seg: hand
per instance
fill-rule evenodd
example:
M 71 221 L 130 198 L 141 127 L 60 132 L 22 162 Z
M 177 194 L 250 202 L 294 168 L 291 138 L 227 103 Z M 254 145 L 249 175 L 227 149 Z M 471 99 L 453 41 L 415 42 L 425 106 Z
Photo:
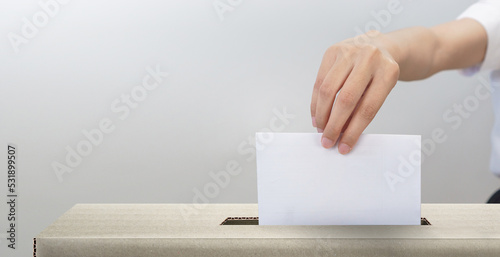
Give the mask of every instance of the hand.
M 388 41 L 383 39 L 383 35 L 371 33 L 343 41 L 328 48 L 324 55 L 313 90 L 311 106 L 312 125 L 317 128 L 318 132 L 323 133 L 321 141 L 322 146 L 326 148 L 332 148 L 339 138 L 338 151 L 342 154 L 349 153 L 356 143 L 360 135 L 373 119 L 399 78 L 400 69 L 398 64 L 389 52 Z

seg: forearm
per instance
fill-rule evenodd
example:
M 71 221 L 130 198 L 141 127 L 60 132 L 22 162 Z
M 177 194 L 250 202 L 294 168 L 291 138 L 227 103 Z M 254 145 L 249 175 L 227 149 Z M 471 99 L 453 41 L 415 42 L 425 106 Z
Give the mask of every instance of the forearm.
M 440 71 L 450 69 L 456 69 L 470 67 L 483 61 L 487 45 L 487 34 L 483 27 L 476 21 L 469 19 L 464 19 L 439 25 L 431 28 L 419 27 L 413 27 L 377 36 L 374 40 L 376 44 L 383 45 L 386 50 L 391 54 L 400 67 L 400 73 L 399 80 L 416 80 L 426 78 Z

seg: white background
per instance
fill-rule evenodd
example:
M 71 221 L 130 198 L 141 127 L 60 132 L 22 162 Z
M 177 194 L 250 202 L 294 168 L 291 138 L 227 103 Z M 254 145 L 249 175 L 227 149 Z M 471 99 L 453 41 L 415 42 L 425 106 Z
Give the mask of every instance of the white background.
M 370 13 L 387 9 L 387 1 L 243 1 L 219 17 L 212 0 L 184 1 L 73 1 L 61 6 L 57 13 L 15 52 L 8 35 L 22 35 L 23 18 L 31 20 L 42 10 L 37 1 L 0 1 L 0 132 L 1 138 L 0 199 L 6 196 L 6 149 L 9 142 L 18 146 L 18 251 L 8 249 L 3 234 L 0 245 L 1 256 L 28 256 L 31 252 L 31 239 L 76 203 L 190 203 L 198 190 L 214 182 L 209 173 L 223 170 L 232 159 L 240 164 L 244 171 L 231 179 L 229 184 L 207 198 L 212 203 L 254 203 L 257 199 L 255 160 L 247 151 L 252 148 L 245 143 L 254 133 L 270 126 L 276 111 L 285 110 L 294 116 L 284 128 L 284 132 L 313 132 L 309 111 L 311 91 L 322 56 L 328 46 L 356 34 L 356 29 L 377 21 Z M 452 70 L 422 81 L 398 84 L 366 132 L 384 134 L 419 134 L 425 140 L 435 128 L 442 128 L 448 137 L 424 161 L 422 168 L 422 201 L 428 203 L 483 203 L 499 186 L 499 180 L 488 171 L 490 146 L 489 135 L 493 121 L 490 99 L 482 101 L 455 131 L 442 117 L 446 110 L 472 96 L 479 81 L 478 76 L 467 78 Z M 473 0 L 422 1 L 401 1 L 402 12 L 392 15 L 386 27 L 378 24 L 384 32 L 415 25 L 429 26 L 455 19 Z M 84 138 L 82 130 L 97 129 L 102 118 L 109 118 L 115 127 L 71 173 L 65 173 L 59 182 L 52 166 L 53 161 L 64 163 L 68 146 L 74 149 Z M 139 85 L 147 74 L 146 67 L 158 66 L 170 75 L 122 121 L 110 108 L 113 102 Z M 0 206 L 0 236 L 7 228 L 7 204 Z

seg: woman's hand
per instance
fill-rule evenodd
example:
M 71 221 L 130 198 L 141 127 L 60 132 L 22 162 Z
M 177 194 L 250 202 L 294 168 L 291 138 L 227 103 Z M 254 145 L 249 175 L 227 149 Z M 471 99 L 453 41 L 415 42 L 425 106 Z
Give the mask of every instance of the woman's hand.
M 338 148 L 340 153 L 346 154 L 353 148 L 361 134 L 375 116 L 398 79 L 407 81 L 423 79 L 443 70 L 464 68 L 473 66 L 483 62 L 488 42 L 488 38 L 485 28 L 476 20 L 464 18 L 435 26 L 431 28 L 419 27 L 412 27 L 384 34 L 375 31 L 341 42 L 330 47 L 324 55 L 313 90 L 311 106 L 311 113 L 313 125 L 323 134 L 321 142 L 325 148 L 332 148 L 340 137 Z
M 326 148 L 332 148 L 339 138 L 338 150 L 342 154 L 346 154 L 353 148 L 361 134 L 375 116 L 399 78 L 400 69 L 398 64 L 390 53 L 386 44 L 388 41 L 383 39 L 383 35 L 377 32 L 371 32 L 365 35 L 343 41 L 328 48 L 323 58 L 314 87 L 312 96 L 311 109 L 312 123 L 322 135 L 321 144 Z

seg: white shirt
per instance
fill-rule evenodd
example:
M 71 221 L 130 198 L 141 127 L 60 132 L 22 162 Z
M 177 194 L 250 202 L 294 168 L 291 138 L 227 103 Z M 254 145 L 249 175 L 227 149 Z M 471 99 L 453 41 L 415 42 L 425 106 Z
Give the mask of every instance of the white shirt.
M 468 76 L 480 71 L 491 71 L 490 75 L 492 90 L 493 88 L 492 97 L 495 120 L 491 135 L 492 147 L 490 162 L 490 168 L 492 172 L 498 176 L 500 176 L 500 0 L 481 0 L 471 6 L 458 17 L 458 19 L 465 18 L 471 18 L 477 20 L 485 28 L 488 37 L 488 41 L 486 53 L 484 60 L 481 64 L 462 70 Z

